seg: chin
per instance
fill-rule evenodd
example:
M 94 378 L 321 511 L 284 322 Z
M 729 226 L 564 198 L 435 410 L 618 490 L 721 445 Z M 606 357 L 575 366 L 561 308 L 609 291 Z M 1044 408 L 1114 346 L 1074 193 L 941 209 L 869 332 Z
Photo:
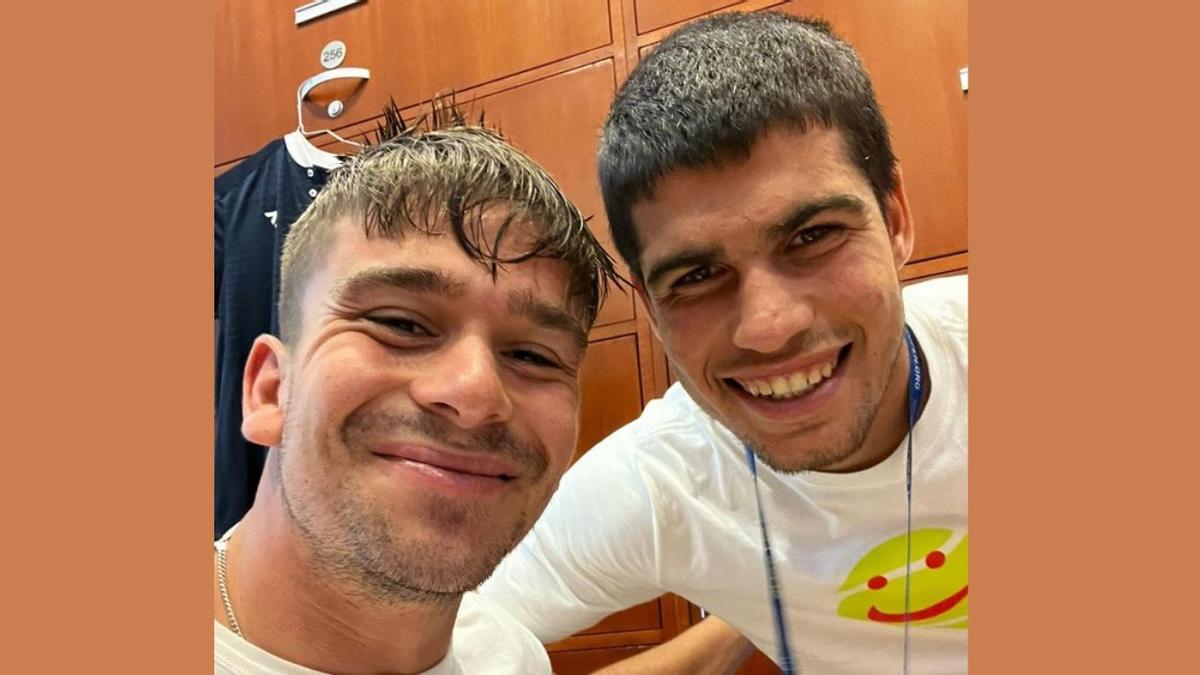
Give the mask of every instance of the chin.
M 836 453 L 813 452 L 799 453 L 772 453 L 759 450 L 755 453 L 759 460 L 777 472 L 784 473 L 796 473 L 804 471 L 819 471 L 844 459 L 847 455 Z
M 434 595 L 455 595 L 476 589 L 491 573 L 502 557 L 496 548 L 488 542 L 460 540 L 456 538 L 432 541 L 422 538 L 402 541 L 401 550 L 393 550 L 380 558 L 377 569 L 386 577 L 393 580 L 398 588 L 406 588 L 416 592 Z
M 819 471 L 843 461 L 855 453 L 857 444 L 845 438 L 839 439 L 826 437 L 809 439 L 801 446 L 796 440 L 752 439 L 749 442 L 759 460 L 777 472 L 790 473 L 805 471 Z M 739 434 L 740 439 L 747 437 Z

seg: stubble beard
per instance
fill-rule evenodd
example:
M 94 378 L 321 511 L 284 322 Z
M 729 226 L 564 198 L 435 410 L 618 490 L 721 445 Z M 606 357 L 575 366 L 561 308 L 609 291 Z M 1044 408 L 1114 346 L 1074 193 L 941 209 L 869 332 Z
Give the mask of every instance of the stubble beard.
M 759 460 L 778 473 L 791 474 L 807 471 L 820 471 L 847 459 L 862 447 L 872 430 L 885 394 L 897 371 L 900 351 L 904 348 L 903 332 L 904 319 L 902 311 L 896 334 L 900 336 L 880 384 L 848 414 L 849 424 L 840 439 L 834 439 L 822 445 L 812 445 L 799 453 L 777 444 L 766 442 L 753 429 L 729 422 L 717 407 L 706 402 L 700 390 L 684 372 L 679 371 L 679 380 L 694 401 L 711 417 L 724 425 L 744 444 L 749 447 Z M 830 340 L 812 336 L 804 338 L 816 345 L 840 341 L 841 335 L 835 335 Z M 812 350 L 802 347 L 797 351 Z
M 531 527 L 533 519 L 525 508 L 508 524 L 494 522 L 494 527 L 472 528 L 472 524 L 498 520 L 487 505 L 436 494 L 423 495 L 420 519 L 428 529 L 439 532 L 459 532 L 468 529 L 482 533 L 478 539 L 468 542 L 464 550 L 447 542 L 404 536 L 403 523 L 396 523 L 396 517 L 362 493 L 345 476 L 335 484 L 322 485 L 322 480 L 307 480 L 293 467 L 298 453 L 287 448 L 321 455 L 333 447 L 352 448 L 351 444 L 334 444 L 335 438 L 324 439 L 323 447 L 301 448 L 293 442 L 299 431 L 285 421 L 279 466 L 279 482 L 285 513 L 308 547 L 314 574 L 339 586 L 351 594 L 380 604 L 454 604 L 463 594 L 480 586 Z M 540 460 L 531 469 L 527 455 L 522 465 L 533 472 L 522 479 L 535 483 L 546 470 L 544 456 L 526 448 Z M 354 415 L 350 416 L 338 437 L 353 437 Z M 438 424 L 425 420 L 414 425 L 427 433 Z M 413 418 L 392 418 L 392 424 L 413 426 Z
M 852 422 L 841 440 L 808 449 L 799 457 L 786 456 L 784 452 L 756 440 L 749 434 L 735 432 L 751 449 L 758 458 L 777 473 L 792 474 L 808 471 L 820 471 L 845 460 L 860 450 L 872 430 L 886 391 L 896 374 L 899 363 L 900 350 L 904 348 L 904 342 L 902 338 L 893 354 L 886 374 L 881 384 L 869 399 L 860 401 L 858 406 L 850 415 Z
M 807 471 L 819 471 L 843 461 L 859 450 L 868 436 L 878 412 L 878 403 L 862 402 L 852 414 L 853 422 L 842 440 L 809 449 L 798 457 L 793 457 L 769 445 L 750 438 L 748 434 L 737 434 L 751 449 L 758 459 L 778 473 L 791 474 Z

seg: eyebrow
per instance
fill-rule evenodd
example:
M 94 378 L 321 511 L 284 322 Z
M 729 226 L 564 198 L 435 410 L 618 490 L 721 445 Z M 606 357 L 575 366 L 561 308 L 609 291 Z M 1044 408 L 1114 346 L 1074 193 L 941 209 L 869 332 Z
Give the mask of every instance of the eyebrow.
M 414 293 L 443 295 L 452 298 L 464 295 L 466 284 L 453 278 L 440 270 L 429 268 L 395 267 L 375 267 L 359 271 L 338 281 L 331 290 L 330 297 L 337 302 L 378 289 L 396 289 Z
M 762 237 L 765 242 L 773 242 L 790 235 L 797 229 L 822 212 L 829 210 L 849 210 L 860 214 L 867 213 L 867 206 L 859 197 L 849 194 L 834 194 L 796 205 L 790 214 L 778 223 L 770 226 L 763 231 Z
M 568 312 L 549 302 L 538 298 L 529 290 L 511 293 L 508 300 L 508 308 L 510 312 L 527 318 L 537 325 L 547 329 L 567 334 L 575 346 L 582 351 L 586 349 L 588 342 L 587 333 L 578 319 Z
M 676 252 L 655 263 L 650 269 L 646 276 L 646 287 L 651 288 L 665 275 L 675 270 L 685 267 L 696 266 L 709 263 L 721 255 L 723 247 L 716 245 L 711 246 L 687 248 Z
M 782 221 L 765 229 L 761 236 L 765 242 L 773 242 L 792 233 L 817 215 L 827 210 L 836 209 L 850 210 L 860 213 L 866 213 L 867 205 L 856 196 L 848 194 L 834 194 L 798 204 Z M 719 258 L 723 252 L 723 247 L 716 245 L 686 248 L 669 255 L 652 266 L 646 276 L 646 286 L 651 289 L 665 275 L 680 268 L 710 264 L 714 260 Z

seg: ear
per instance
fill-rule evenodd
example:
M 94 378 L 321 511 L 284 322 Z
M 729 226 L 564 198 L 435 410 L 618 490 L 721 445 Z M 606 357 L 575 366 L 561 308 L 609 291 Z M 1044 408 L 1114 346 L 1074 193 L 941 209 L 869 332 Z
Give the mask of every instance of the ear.
M 253 344 L 244 370 L 242 407 L 243 419 L 241 428 L 243 436 L 251 442 L 268 447 L 278 447 L 282 439 L 284 412 L 282 407 L 283 393 L 283 368 L 287 358 L 287 349 L 278 339 L 270 335 L 260 335 Z
M 634 289 L 639 297 L 649 319 L 649 323 L 654 336 L 661 341 L 661 337 L 658 331 L 656 317 L 646 290 L 641 280 L 635 279 L 632 283 Z
M 915 236 L 914 227 L 904 185 L 903 173 L 898 164 L 893 173 L 894 177 L 894 187 L 888 195 L 884 204 L 895 268 L 897 272 L 908 260 L 913 250 Z

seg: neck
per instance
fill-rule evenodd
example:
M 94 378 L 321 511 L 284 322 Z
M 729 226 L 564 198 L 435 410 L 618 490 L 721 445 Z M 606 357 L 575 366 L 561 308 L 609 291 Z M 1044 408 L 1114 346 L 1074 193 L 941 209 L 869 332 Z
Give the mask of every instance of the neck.
M 305 543 L 286 515 L 278 490 L 260 490 L 254 506 L 239 525 L 228 545 L 228 586 L 233 608 L 244 637 L 255 645 L 287 661 L 325 672 L 352 673 L 418 673 L 436 665 L 447 653 L 459 604 L 380 603 L 339 585 L 321 572 Z M 228 626 L 218 593 L 218 607 L 214 607 L 214 619 Z
M 908 394 L 910 373 L 912 369 L 908 350 L 902 336 L 890 379 L 882 396 L 876 416 L 864 441 L 855 452 L 837 463 L 819 469 L 823 472 L 844 473 L 865 470 L 883 461 L 895 451 L 909 431 Z M 931 387 L 926 357 L 913 336 L 919 359 L 923 365 L 921 369 L 922 383 L 922 396 L 917 413 L 918 419 L 929 398 Z

